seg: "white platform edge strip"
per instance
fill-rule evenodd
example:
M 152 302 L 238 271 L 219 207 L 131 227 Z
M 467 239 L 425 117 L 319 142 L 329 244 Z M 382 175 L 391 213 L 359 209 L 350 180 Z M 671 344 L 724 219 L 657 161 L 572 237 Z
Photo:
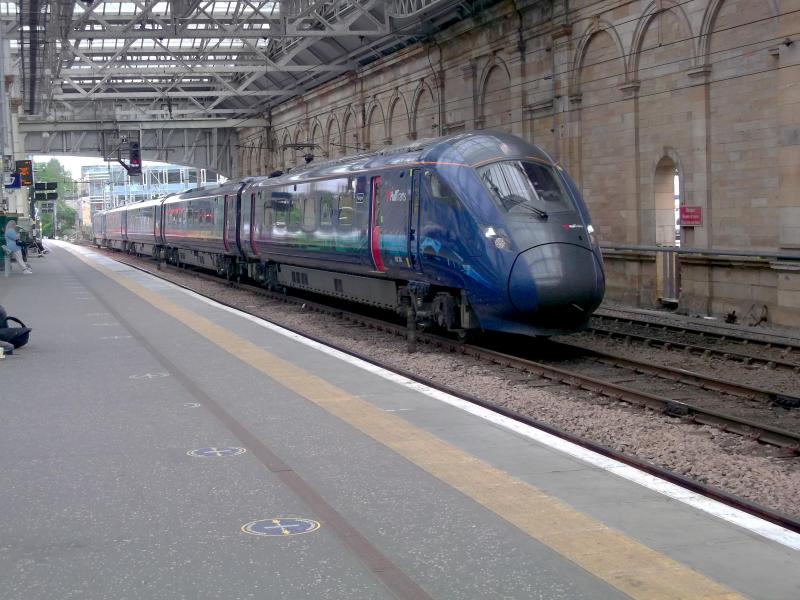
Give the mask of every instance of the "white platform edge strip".
M 236 315 L 314 349 L 339 359 L 398 384 L 419 392 L 500 426 L 649 489 L 762 536 L 794 550 L 800 550 L 800 534 L 684 488 L 592 451 L 553 435 L 412 380 L 315 341 L 237 309 L 229 307 L 191 291 L 167 282 L 169 287 L 214 307 Z M 78 252 L 107 266 L 113 264 L 117 272 L 129 269 L 146 277 L 153 277 L 130 267 L 119 267 L 120 263 L 82 247 L 72 247 Z

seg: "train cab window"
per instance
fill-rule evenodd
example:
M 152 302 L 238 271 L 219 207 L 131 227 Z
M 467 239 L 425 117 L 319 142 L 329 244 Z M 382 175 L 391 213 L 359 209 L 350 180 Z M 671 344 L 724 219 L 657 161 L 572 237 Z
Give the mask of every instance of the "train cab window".
M 426 170 L 424 174 L 424 178 L 430 195 L 435 200 L 449 204 L 457 204 L 458 202 L 456 195 L 452 191 L 449 186 L 434 173 Z
M 478 169 L 478 174 L 482 182 L 497 205 L 506 212 L 518 214 L 532 213 L 545 218 L 549 212 L 561 212 L 574 210 L 568 195 L 562 186 L 552 166 L 537 163 L 530 161 L 503 161 L 484 166 Z

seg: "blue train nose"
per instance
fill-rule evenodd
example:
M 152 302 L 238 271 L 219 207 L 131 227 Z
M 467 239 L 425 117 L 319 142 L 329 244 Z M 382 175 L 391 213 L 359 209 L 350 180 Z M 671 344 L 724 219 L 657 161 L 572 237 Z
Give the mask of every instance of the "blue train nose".
M 513 265 L 509 280 L 509 296 L 514 307 L 536 323 L 554 328 L 579 324 L 587 319 L 600 303 L 604 292 L 604 281 L 601 267 L 593 252 L 585 247 L 567 243 L 550 243 L 534 247 L 520 254 Z

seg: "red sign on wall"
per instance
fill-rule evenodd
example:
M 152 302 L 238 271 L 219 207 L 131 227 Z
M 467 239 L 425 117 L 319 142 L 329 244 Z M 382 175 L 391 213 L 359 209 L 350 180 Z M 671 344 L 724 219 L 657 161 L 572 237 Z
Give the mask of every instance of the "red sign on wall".
M 679 211 L 679 225 L 686 227 L 703 226 L 702 207 L 698 206 L 680 206 Z

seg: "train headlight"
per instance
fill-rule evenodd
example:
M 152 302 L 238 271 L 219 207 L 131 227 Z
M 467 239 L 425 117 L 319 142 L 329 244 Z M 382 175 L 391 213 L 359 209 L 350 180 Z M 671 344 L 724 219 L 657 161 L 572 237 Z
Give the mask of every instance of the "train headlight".
M 492 240 L 496 248 L 500 250 L 511 250 L 511 243 L 509 239 L 503 235 L 497 233 L 495 229 L 491 226 L 484 227 L 484 236 L 488 239 Z
M 598 244 L 596 236 L 594 227 L 590 224 L 587 227 L 587 231 L 589 238 L 590 241 L 593 246 L 597 246 Z

